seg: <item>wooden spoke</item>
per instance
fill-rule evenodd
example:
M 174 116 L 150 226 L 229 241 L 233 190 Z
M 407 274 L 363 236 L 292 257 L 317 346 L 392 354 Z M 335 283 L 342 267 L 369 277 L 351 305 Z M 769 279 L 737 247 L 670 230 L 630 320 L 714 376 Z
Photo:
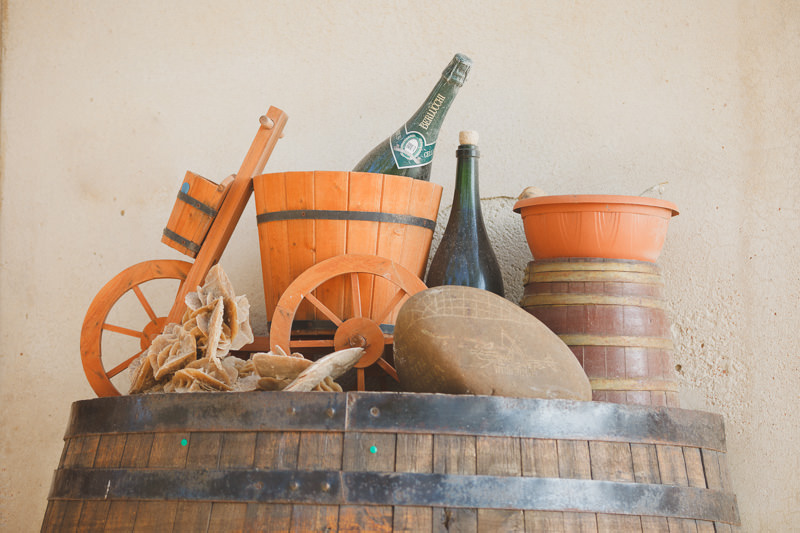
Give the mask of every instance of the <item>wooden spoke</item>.
M 136 264 L 121 272 L 111 280 L 100 290 L 91 303 L 84 319 L 80 341 L 82 363 L 87 379 L 95 392 L 99 397 L 121 395 L 110 379 L 120 374 L 150 345 L 151 339 L 159 333 L 166 321 L 166 316 L 160 317 L 144 296 L 140 286 L 153 280 L 174 280 L 182 284 L 193 264 L 184 261 L 174 260 L 153 260 Z M 105 323 L 108 316 L 125 294 L 132 289 L 150 319 L 145 325 L 122 325 Z M 117 355 L 104 353 L 109 347 L 103 343 L 106 332 L 124 335 L 139 340 L 139 352 L 107 371 L 103 364 L 103 357 L 107 355 Z
M 101 326 L 103 330 L 109 331 L 125 335 L 137 338 L 141 338 L 145 335 L 141 332 L 143 331 L 138 331 L 127 328 L 106 323 Z
M 138 285 L 134 285 L 132 289 L 151 321 L 157 319 L 157 316 L 152 307 L 146 299 L 143 293 Z
M 361 293 L 359 279 L 359 275 L 354 272 L 350 274 L 350 278 L 352 295 L 353 317 L 362 317 L 361 298 Z
M 377 360 L 377 364 L 391 377 L 396 381 L 399 381 L 399 377 L 396 371 L 385 359 L 381 357 L 381 358 Z
M 331 346 L 331 342 L 323 343 L 319 339 L 309 340 L 292 339 L 292 325 L 301 302 L 305 298 L 336 325 L 332 346 L 336 350 L 358 347 L 364 348 L 363 354 L 355 366 L 356 387 L 361 391 L 367 388 L 365 369 L 375 363 L 394 380 L 398 380 L 397 372 L 382 356 L 387 346 L 393 343 L 394 335 L 384 333 L 380 326 L 386 323 L 406 298 L 427 288 L 423 282 L 407 269 L 385 258 L 377 256 L 345 254 L 324 260 L 303 272 L 291 283 L 280 297 L 273 314 L 269 337 L 271 349 L 303 347 Z M 313 291 L 327 281 L 342 277 L 350 279 L 349 290 L 346 282 L 341 283 L 341 296 L 346 296 L 348 290 L 353 300 L 352 307 L 345 306 L 340 317 L 313 295 Z M 380 320 L 373 320 L 365 311 L 371 307 L 371 303 L 362 300 L 363 275 L 383 278 L 398 288 L 394 294 L 390 290 L 382 295 Z M 376 280 L 369 280 L 370 287 Z M 382 286 L 391 287 L 384 282 Z
M 141 351 L 124 361 L 107 372 L 107 377 L 112 378 L 128 368 L 133 361 L 146 351 L 146 349 Z M 145 362 L 146 365 L 150 363 Z
M 332 311 L 323 303 L 319 300 L 310 292 L 302 296 L 318 309 L 336 325 L 337 327 L 341 325 L 343 321 Z
M 399 289 L 387 305 L 376 318 L 375 321 L 379 324 L 383 324 L 392 311 L 397 308 L 404 299 L 408 297 L 408 293 L 406 293 L 403 289 Z

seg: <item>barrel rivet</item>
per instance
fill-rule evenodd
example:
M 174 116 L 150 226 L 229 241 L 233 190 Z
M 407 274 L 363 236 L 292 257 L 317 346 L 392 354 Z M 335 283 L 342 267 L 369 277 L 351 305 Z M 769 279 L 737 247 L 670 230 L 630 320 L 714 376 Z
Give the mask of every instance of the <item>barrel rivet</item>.
M 321 490 L 324 492 L 328 492 L 331 488 L 331 487 L 330 483 L 326 482 L 322 482 L 324 483 L 321 483 Z
M 296 414 L 296 410 L 294 407 L 290 406 L 287 410 L 287 413 L 290 415 L 294 415 Z
M 299 489 L 299 483 L 296 481 L 291 481 L 289 485 L 289 489 L 293 491 L 295 491 Z
M 334 417 L 336 410 L 333 408 L 329 407 L 326 411 L 326 415 L 330 418 Z
M 370 408 L 370 413 L 373 417 L 377 417 L 380 415 L 380 411 L 379 408 L 373 406 L 373 407 Z

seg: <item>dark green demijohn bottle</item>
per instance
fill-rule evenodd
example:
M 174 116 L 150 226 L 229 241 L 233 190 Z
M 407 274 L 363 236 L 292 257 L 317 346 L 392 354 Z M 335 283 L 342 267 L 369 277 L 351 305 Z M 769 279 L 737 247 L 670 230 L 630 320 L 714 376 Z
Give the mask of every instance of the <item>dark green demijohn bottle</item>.
M 428 286 L 453 285 L 468 286 L 487 290 L 504 297 L 504 287 L 500 268 L 487 234 L 481 210 L 478 174 L 478 160 L 479 156 L 477 132 L 472 131 L 461 131 L 459 138 L 459 146 L 456 152 L 457 159 L 455 191 L 450 215 L 443 236 L 431 262 L 426 281 Z
M 456 54 L 423 104 L 405 124 L 386 140 L 376 146 L 354 167 L 353 171 L 399 175 L 422 180 L 429 181 L 435 145 L 444 118 L 458 91 L 465 81 L 472 62 L 468 57 L 462 54 Z

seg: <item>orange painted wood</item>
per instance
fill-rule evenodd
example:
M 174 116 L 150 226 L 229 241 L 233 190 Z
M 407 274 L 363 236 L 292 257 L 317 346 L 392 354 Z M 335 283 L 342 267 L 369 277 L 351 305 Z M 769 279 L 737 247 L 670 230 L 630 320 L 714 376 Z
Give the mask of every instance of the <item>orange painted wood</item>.
M 401 265 L 420 277 L 426 266 L 433 230 L 398 222 L 356 220 L 357 216 L 334 219 L 322 217 L 309 220 L 298 214 L 309 210 L 354 213 L 360 212 L 414 216 L 435 222 L 441 195 L 441 186 L 409 178 L 366 173 L 320 172 L 295 172 L 261 175 L 253 179 L 257 213 L 274 219 L 259 222 L 259 237 L 267 316 L 271 323 L 277 301 L 295 277 L 309 267 L 309 258 L 315 264 L 332 257 L 345 254 L 378 255 Z M 394 295 L 394 289 L 384 282 L 360 275 L 360 312 L 375 319 Z M 314 292 L 319 300 L 336 313 L 352 314 L 356 311 L 343 306 L 352 305 L 352 299 L 344 294 L 352 291 L 353 285 L 347 280 L 337 280 Z M 298 311 L 297 321 L 326 320 L 319 310 L 303 304 Z M 413 227 L 413 239 L 408 236 Z
M 385 346 L 393 343 L 393 336 L 380 331 L 381 322 L 374 321 L 369 318 L 352 316 L 353 311 L 362 307 L 351 302 L 354 294 L 350 293 L 351 303 L 342 308 L 347 312 L 338 314 L 314 296 L 314 290 L 330 280 L 343 276 L 362 288 L 368 286 L 363 280 L 363 276 L 381 279 L 393 285 L 393 292 L 402 294 L 404 298 L 394 299 L 389 303 L 400 307 L 406 298 L 426 288 L 425 283 L 403 267 L 383 258 L 373 255 L 355 255 L 347 254 L 333 257 L 319 263 L 304 271 L 284 291 L 276 307 L 271 324 L 269 337 L 271 350 L 293 353 L 303 342 L 293 341 L 294 322 L 301 304 L 309 302 L 338 328 L 330 337 L 341 347 L 345 341 L 348 346 L 365 346 L 365 353 L 356 365 L 358 376 L 357 389 L 365 389 L 364 368 L 375 363 L 397 381 L 396 371 L 383 357 Z M 379 312 L 385 316 L 393 315 L 393 308 Z M 360 300 L 362 291 L 355 292 L 355 298 Z M 384 338 L 382 345 L 375 336 Z
M 271 106 L 266 116 L 273 125 L 269 129 L 262 124 L 259 128 L 248 152 L 235 178 L 231 184 L 225 201 L 212 225 L 189 273 L 185 283 L 178 292 L 176 299 L 168 316 L 168 323 L 175 323 L 179 322 L 186 308 L 185 295 L 202 285 L 210 268 L 219 261 L 241 216 L 252 192 L 252 178 L 262 172 L 267 160 L 279 138 L 288 119 L 287 114 L 277 108 Z
M 154 280 L 173 279 L 182 284 L 192 267 L 191 263 L 175 260 L 155 260 L 143 262 L 125 269 L 106 284 L 94 298 L 85 316 L 80 337 L 81 358 L 85 374 L 92 388 L 98 396 L 115 396 L 121 394 L 111 381 L 112 377 L 125 369 L 143 350 L 147 348 L 154 337 L 160 334 L 167 322 L 166 316 L 158 316 L 144 298 L 139 300 L 151 321 L 143 326 L 139 324 L 111 324 L 107 322 L 110 313 L 113 308 L 128 291 L 138 291 L 140 287 Z M 106 330 L 133 337 L 140 342 L 138 351 L 126 355 L 122 364 L 106 370 L 103 360 L 103 337 Z
M 210 228 L 215 217 L 210 214 L 191 205 L 179 197 L 176 201 L 167 223 L 166 229 L 196 245 L 201 246 Z M 210 210 L 218 211 L 233 180 L 233 176 L 226 178 L 222 183 L 218 184 L 188 170 L 180 189 L 185 194 L 204 205 Z M 166 234 L 161 237 L 163 243 L 193 258 L 197 256 L 197 250 L 186 247 Z

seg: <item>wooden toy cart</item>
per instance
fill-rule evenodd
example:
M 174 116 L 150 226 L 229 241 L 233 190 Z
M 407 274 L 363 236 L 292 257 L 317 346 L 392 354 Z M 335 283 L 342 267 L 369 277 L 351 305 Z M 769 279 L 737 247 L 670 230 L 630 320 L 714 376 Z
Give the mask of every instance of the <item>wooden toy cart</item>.
M 180 322 L 185 310 L 185 295 L 202 285 L 209 270 L 219 260 L 250 197 L 255 192 L 269 337 L 258 337 L 241 351 L 248 352 L 275 350 L 325 353 L 358 345 L 366 350 L 356 367 L 356 389 L 365 390 L 365 368 L 374 365 L 396 380 L 398 375 L 386 357 L 393 342 L 393 326 L 397 312 L 408 297 L 426 288 L 421 280 L 426 264 L 442 191 L 439 185 L 397 176 L 343 172 L 296 172 L 260 175 L 288 119 L 282 110 L 272 107 L 260 120 L 260 127 L 238 173 L 218 185 L 188 171 L 161 241 L 195 259 L 193 263 L 180 260 L 150 260 L 132 266 L 119 273 L 101 289 L 90 305 L 83 323 L 80 342 L 83 367 L 90 384 L 98 397 L 121 395 L 112 380 L 144 352 L 168 323 Z M 158 312 L 146 287 L 172 280 L 172 286 L 165 291 L 161 285 L 155 292 L 171 304 L 168 314 Z M 146 315 L 144 327 L 128 314 L 114 312 L 125 301 L 133 301 Z M 116 350 L 114 336 L 135 342 L 135 348 Z

